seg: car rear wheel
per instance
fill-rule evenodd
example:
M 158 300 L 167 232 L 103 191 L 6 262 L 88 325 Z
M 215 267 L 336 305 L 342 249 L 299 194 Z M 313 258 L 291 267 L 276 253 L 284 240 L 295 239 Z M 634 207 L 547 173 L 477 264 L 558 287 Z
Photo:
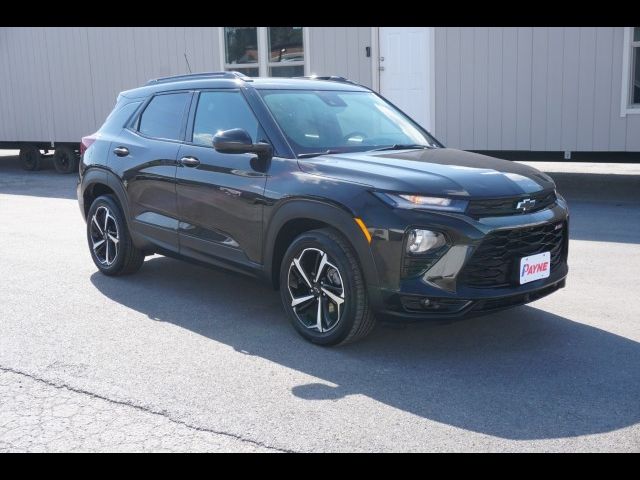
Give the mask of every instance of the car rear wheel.
M 280 289 L 283 306 L 287 313 L 293 326 L 306 339 L 319 345 L 334 345 L 350 343 L 366 336 L 374 328 L 375 320 L 370 308 L 363 276 L 355 253 L 349 243 L 337 231 L 328 228 L 315 230 L 303 233 L 294 240 L 285 254 L 280 271 Z
M 130 274 L 135 272 L 143 265 L 145 254 L 133 245 L 121 208 L 111 195 L 104 195 L 95 199 L 90 208 L 87 220 L 87 238 L 92 258 L 95 264 L 102 273 L 113 276 Z

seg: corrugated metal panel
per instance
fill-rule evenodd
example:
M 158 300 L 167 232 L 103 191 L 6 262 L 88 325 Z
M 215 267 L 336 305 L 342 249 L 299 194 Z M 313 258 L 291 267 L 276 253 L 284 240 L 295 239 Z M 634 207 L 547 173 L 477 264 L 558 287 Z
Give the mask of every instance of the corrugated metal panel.
M 502 52 L 503 40 L 502 42 L 503 33 L 502 29 L 490 29 L 489 34 L 489 52 L 488 56 L 489 60 L 487 65 L 489 78 L 487 95 L 488 99 L 488 118 L 487 122 L 488 134 L 488 149 L 493 150 L 502 148 L 502 85 L 503 81 L 502 68 L 503 59 Z M 437 91 L 441 88 L 447 87 L 436 84 L 436 102 L 441 98 Z M 446 145 L 451 143 L 446 138 Z M 436 116 L 436 124 L 439 122 Z M 439 49 L 438 44 L 435 49 Z M 439 65 L 434 67 L 438 69 Z
M 569 27 L 524 28 L 436 28 L 435 41 L 436 122 L 435 129 L 437 136 L 448 146 L 468 149 L 606 151 L 640 151 L 640 115 L 620 116 L 623 34 L 623 28 Z
M 460 133 L 461 125 L 461 107 L 460 103 L 461 79 L 461 60 L 460 49 L 461 33 L 459 29 L 448 29 L 446 33 L 446 40 L 447 52 L 445 56 L 445 67 L 447 71 L 446 84 L 443 97 L 438 96 L 438 87 L 436 84 L 436 98 L 444 98 L 447 110 L 446 123 L 446 144 L 461 145 L 461 139 Z
M 546 130 L 546 146 L 545 150 L 559 150 L 562 136 L 562 108 L 563 86 L 563 55 L 564 29 L 550 28 L 548 34 L 547 97 L 536 99 L 546 104 L 547 109 Z
M 594 92 L 593 145 L 593 150 L 607 150 L 610 145 L 610 129 L 611 109 L 616 97 L 612 95 L 612 67 L 614 61 L 610 60 L 613 51 L 614 31 L 613 27 L 596 28 L 595 62 Z
M 578 102 L 577 129 L 577 145 L 576 150 L 583 151 L 592 151 L 593 147 L 595 106 L 596 50 L 596 38 L 597 30 L 594 28 L 580 28 L 579 47 L 580 52 L 579 57 Z
M 520 28 L 517 32 L 516 87 L 516 148 L 519 150 L 531 150 L 531 128 L 532 106 L 532 71 L 533 49 L 533 28 Z
M 472 148 L 474 141 L 474 40 L 474 33 L 473 29 L 465 29 L 461 31 L 460 42 L 461 49 L 460 56 L 460 73 L 461 77 L 460 94 L 460 141 L 463 148 Z
M 310 45 L 309 52 L 310 73 L 320 75 L 338 75 L 370 87 L 372 83 L 371 72 L 371 58 L 366 56 L 365 47 L 371 46 L 371 27 L 309 27 L 309 34 Z
M 620 102 L 622 75 L 622 56 L 621 51 L 624 39 L 624 32 L 622 28 L 614 28 L 614 39 L 610 58 L 612 59 L 612 72 L 611 95 L 612 101 L 610 107 L 610 141 L 608 150 L 614 151 L 619 150 L 625 150 L 627 142 L 627 120 L 629 116 L 624 118 L 620 116 Z
M 95 131 L 110 112 L 120 91 L 138 86 L 155 77 L 188 72 L 184 54 L 188 56 L 192 71 L 205 71 L 218 70 L 220 64 L 217 28 L 199 28 L 167 27 L 159 28 L 105 27 L 33 28 L 0 28 L 0 39 L 0 141 L 40 141 L 77 142 L 82 135 Z
M 142 84 L 151 78 L 168 75 L 188 73 L 185 52 L 193 72 L 219 70 L 221 64 L 218 27 L 166 27 L 120 28 L 102 27 L 46 28 L 34 27 L 30 28 L 0 28 L 0 39 L 0 141 L 78 141 L 81 136 L 96 130 L 111 110 L 119 92 Z M 347 28 L 311 28 L 310 63 L 311 71 L 320 74 L 342 75 L 368 86 L 372 86 L 371 59 L 365 56 L 365 47 L 371 46 L 371 29 L 367 27 Z
M 487 123 L 488 113 L 488 95 L 486 94 L 488 87 L 488 69 L 487 67 L 489 55 L 489 29 L 485 27 L 474 29 L 473 52 L 473 139 L 473 145 L 480 149 L 488 149 L 488 127 Z
M 640 151 L 640 115 L 620 117 L 623 29 L 607 27 L 549 28 L 435 28 L 436 135 L 449 146 L 478 149 Z M 213 27 L 113 28 L 33 28 L 0 28 L 0 141 L 78 141 L 79 136 L 97 129 L 112 107 L 118 92 L 141 84 L 150 78 L 187 72 L 185 52 L 193 71 L 218 70 L 220 65 L 219 30 Z M 367 27 L 311 27 L 309 33 L 309 62 L 312 73 L 342 75 L 371 87 L 371 58 L 366 57 L 364 48 L 371 45 L 371 29 Z
M 367 47 L 371 48 L 372 44 L 372 32 L 370 28 L 357 28 L 359 47 L 354 58 L 355 62 L 358 66 L 357 74 L 358 82 L 366 86 L 371 88 L 373 84 L 372 71 L 371 67 L 373 59 L 372 57 L 362 57 L 362 52 L 366 52 Z M 360 52 L 360 56 L 358 56 L 357 52 Z
M 563 73 L 562 106 L 561 139 L 560 150 L 575 150 L 577 146 L 578 95 L 579 83 L 579 70 L 580 50 L 579 27 L 567 27 L 564 32 L 563 53 Z
M 501 149 L 516 150 L 516 132 L 517 110 L 517 49 L 518 29 L 511 27 L 504 29 L 503 33 L 502 56 L 502 113 Z
M 548 87 L 549 39 L 549 33 L 547 27 L 533 29 L 532 43 L 531 84 L 531 129 L 530 133 L 531 149 L 540 151 L 546 149 L 546 141 L 547 109 L 548 105 L 547 98 Z
M 435 67 L 435 84 L 442 86 L 447 85 L 447 69 L 443 67 L 437 68 L 438 65 L 442 66 L 446 64 L 446 55 L 447 49 L 446 42 L 447 34 L 445 29 L 435 29 L 434 35 L 435 39 L 435 45 L 439 45 L 440 48 L 435 48 L 434 54 L 435 56 L 434 62 Z M 432 128 L 432 133 L 443 141 L 447 137 L 447 133 L 446 129 L 447 123 L 447 103 L 444 98 L 438 96 L 438 92 L 436 89 L 435 108 L 435 117 L 437 120 L 435 124 Z M 442 92 L 446 91 L 443 87 Z

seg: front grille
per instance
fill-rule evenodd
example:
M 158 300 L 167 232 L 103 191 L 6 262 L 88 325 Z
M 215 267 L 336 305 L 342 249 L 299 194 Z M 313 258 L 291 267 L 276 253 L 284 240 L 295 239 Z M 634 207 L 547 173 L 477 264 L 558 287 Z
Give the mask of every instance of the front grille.
M 473 218 L 477 218 L 497 216 L 514 215 L 535 212 L 549 207 L 555 203 L 557 199 L 555 191 L 547 192 L 542 192 L 514 197 L 491 199 L 479 199 L 470 201 L 466 211 L 467 215 Z M 525 208 L 517 208 L 518 204 L 524 200 L 527 204 Z M 531 202 L 536 202 L 532 205 L 531 206 Z
M 502 230 L 490 233 L 481 242 L 458 277 L 458 282 L 472 287 L 489 288 L 517 285 L 519 281 L 518 273 L 520 258 L 548 251 L 551 255 L 551 271 L 561 263 L 565 257 L 566 231 L 566 223 L 554 223 L 540 226 L 508 230 Z

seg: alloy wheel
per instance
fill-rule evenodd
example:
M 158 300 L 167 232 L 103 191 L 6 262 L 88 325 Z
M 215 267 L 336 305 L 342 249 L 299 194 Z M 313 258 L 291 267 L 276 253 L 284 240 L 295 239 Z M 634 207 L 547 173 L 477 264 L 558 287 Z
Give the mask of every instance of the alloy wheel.
M 288 271 L 288 287 L 291 299 L 291 306 L 296 317 L 306 328 L 314 330 L 320 333 L 324 333 L 334 329 L 339 322 L 345 309 L 345 290 L 341 274 L 337 266 L 331 262 L 327 253 L 317 248 L 306 248 L 298 256 L 293 258 Z
M 92 245 L 92 249 L 95 256 L 102 265 L 109 266 L 113 264 L 118 256 L 120 240 L 118 226 L 115 218 L 107 206 L 103 205 L 97 208 L 91 220 L 90 234 Z

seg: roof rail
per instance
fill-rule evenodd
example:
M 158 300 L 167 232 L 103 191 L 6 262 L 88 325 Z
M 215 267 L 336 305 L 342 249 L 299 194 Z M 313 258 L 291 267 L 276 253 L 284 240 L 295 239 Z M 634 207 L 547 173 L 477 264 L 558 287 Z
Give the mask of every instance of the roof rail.
M 237 71 L 219 71 L 217 72 L 206 72 L 171 76 L 163 77 L 149 80 L 145 85 L 150 85 L 184 80 L 188 80 L 212 78 L 219 78 L 240 79 L 246 81 L 251 81 L 251 78 Z
M 338 82 L 359 85 L 359 84 L 344 77 L 340 76 L 330 75 L 332 76 L 324 76 L 312 75 L 310 76 L 304 76 L 292 77 L 295 78 L 307 79 L 316 80 L 322 80 Z

